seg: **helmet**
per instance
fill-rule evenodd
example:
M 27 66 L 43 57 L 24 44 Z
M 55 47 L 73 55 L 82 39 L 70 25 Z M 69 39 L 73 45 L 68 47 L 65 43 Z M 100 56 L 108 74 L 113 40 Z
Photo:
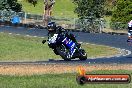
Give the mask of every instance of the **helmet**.
M 49 31 L 52 30 L 52 31 L 56 29 L 56 25 L 55 22 L 49 22 L 47 26 L 47 27 Z

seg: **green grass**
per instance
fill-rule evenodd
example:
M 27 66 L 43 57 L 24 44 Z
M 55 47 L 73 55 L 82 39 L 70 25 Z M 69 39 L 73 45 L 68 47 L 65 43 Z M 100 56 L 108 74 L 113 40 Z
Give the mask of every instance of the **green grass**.
M 53 9 L 53 15 L 52 13 L 53 16 L 62 17 L 71 17 L 69 18 L 73 17 L 77 17 L 77 16 L 74 12 L 75 6 L 73 2 L 72 4 L 72 0 L 56 0 L 56 3 Z M 25 1 L 20 2 L 18 2 L 22 4 L 23 8 L 24 11 L 28 13 L 37 14 L 43 14 L 43 0 L 39 0 L 37 5 L 36 6 L 35 8 L 34 6 L 30 4 Z
M 90 45 L 82 44 L 82 46 L 86 51 L 88 55 L 88 57 L 92 58 L 101 57 L 105 57 L 113 55 L 116 55 L 119 51 L 114 48 L 108 47 L 109 46 L 100 45 L 96 45 L 88 44 Z
M 43 8 L 42 10 L 43 6 L 43 2 L 42 1 L 44 0 L 39 0 L 39 1 L 36 7 L 35 7 L 31 4 L 27 2 L 25 0 L 18 2 L 22 4 L 22 8 L 26 13 L 39 14 L 43 14 Z
M 29 37 L 19 36 L 4 34 L 0 34 L 0 60 L 3 61 L 3 60 L 6 61 L 10 60 L 12 61 L 27 60 L 44 60 L 48 59 L 47 60 L 51 58 L 60 58 L 60 57 L 55 55 L 52 51 L 52 50 L 48 48 L 47 44 L 44 44 L 44 45 L 41 43 L 43 39 L 41 38 L 35 38 Z
M 72 4 L 72 0 L 56 0 L 56 3 L 54 8 L 53 9 L 53 16 L 57 16 L 61 17 L 59 16 L 64 17 L 71 17 L 69 18 L 73 17 L 73 18 L 77 17 L 77 14 L 74 13 L 75 6 L 73 2 Z
M 61 59 L 61 57 L 54 54 L 54 53 L 51 48 L 50 50 L 49 48 L 47 44 L 47 43 L 43 45 L 42 43 L 41 43 L 43 39 L 41 38 L 26 37 L 22 36 L 13 35 L 9 35 L 5 33 L 0 33 L 0 61 L 28 61 L 32 60 L 33 61 L 40 60 L 57 59 Z M 118 51 L 116 49 L 105 46 L 94 45 L 88 44 L 89 45 L 83 44 L 82 46 L 86 51 L 88 55 L 88 57 L 100 57 L 104 56 L 115 55 Z
M 40 75 L 24 76 L 12 76 L 4 75 L 0 75 L 0 88 L 130 88 L 132 87 L 132 83 L 128 84 L 86 84 L 82 86 L 77 84 L 76 79 L 77 74 L 75 73 L 68 73 L 63 74 L 50 74 Z M 132 71 L 122 70 L 113 70 L 109 71 L 105 70 L 99 70 L 101 71 L 88 72 L 88 74 L 116 74 L 130 74 L 132 77 Z
M 106 28 L 110 28 L 111 16 L 104 16 L 104 20 L 106 21 L 106 26 L 105 24 Z

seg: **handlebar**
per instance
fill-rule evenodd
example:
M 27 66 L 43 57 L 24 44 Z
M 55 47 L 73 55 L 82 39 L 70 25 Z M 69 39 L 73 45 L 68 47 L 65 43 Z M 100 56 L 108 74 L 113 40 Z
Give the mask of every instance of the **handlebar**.
M 43 44 L 48 40 L 43 40 L 42 43 Z

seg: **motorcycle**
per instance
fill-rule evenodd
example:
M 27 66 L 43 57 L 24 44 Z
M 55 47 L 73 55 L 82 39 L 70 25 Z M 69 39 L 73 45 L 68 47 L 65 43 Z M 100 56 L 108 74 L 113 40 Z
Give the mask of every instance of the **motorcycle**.
M 73 41 L 74 38 L 75 40 L 75 36 L 72 34 L 73 35 L 69 37 L 67 36 L 58 34 L 54 34 L 53 37 L 52 37 L 48 40 L 48 44 L 50 48 L 52 48 L 54 52 L 56 55 L 60 55 L 65 61 L 70 61 L 72 59 L 79 58 L 81 60 L 86 60 L 87 58 L 87 54 L 84 49 L 81 48 L 81 44 L 79 44 Z M 45 42 L 45 40 L 41 41 L 44 42 Z
M 132 43 L 132 32 L 130 32 L 128 33 L 128 37 L 127 41 L 128 43 Z

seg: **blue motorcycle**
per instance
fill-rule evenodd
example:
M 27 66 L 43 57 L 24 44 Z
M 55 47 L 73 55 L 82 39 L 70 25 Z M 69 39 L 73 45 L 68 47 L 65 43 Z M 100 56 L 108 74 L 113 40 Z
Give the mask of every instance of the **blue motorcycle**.
M 132 43 L 132 31 L 129 31 L 128 33 L 128 37 L 127 41 L 128 43 Z
M 70 37 L 64 35 L 54 34 L 54 36 L 49 39 L 48 42 L 49 47 L 53 49 L 53 50 L 56 55 L 60 55 L 64 60 L 69 61 L 72 59 L 79 58 L 81 60 L 86 60 L 87 58 L 87 54 L 84 49 L 81 48 L 81 44 L 78 45 L 77 43 L 72 40 L 76 38 L 74 36 Z

